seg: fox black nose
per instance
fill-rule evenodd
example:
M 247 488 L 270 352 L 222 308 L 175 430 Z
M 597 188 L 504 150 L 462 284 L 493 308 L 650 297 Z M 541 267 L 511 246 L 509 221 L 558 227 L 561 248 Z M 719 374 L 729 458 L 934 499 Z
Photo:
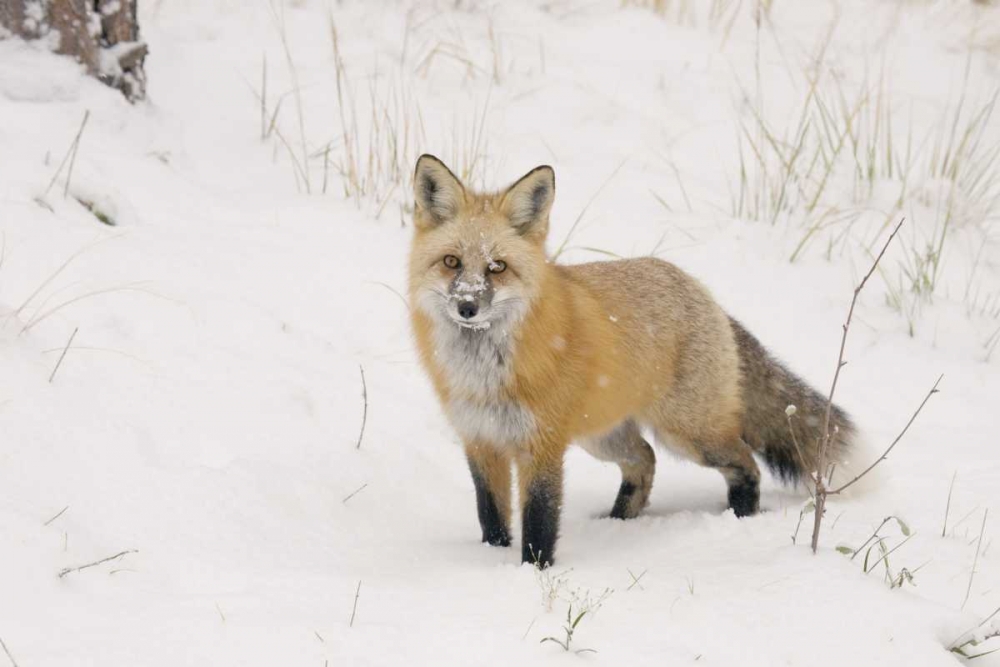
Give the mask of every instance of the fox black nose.
M 471 301 L 461 301 L 458 305 L 458 312 L 461 317 L 465 319 L 471 319 L 478 313 L 478 307 L 476 303 Z

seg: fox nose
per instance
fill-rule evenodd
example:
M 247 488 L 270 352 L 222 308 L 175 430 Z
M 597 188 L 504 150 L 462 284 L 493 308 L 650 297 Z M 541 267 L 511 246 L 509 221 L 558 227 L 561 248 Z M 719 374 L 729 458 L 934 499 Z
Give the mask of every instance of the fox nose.
M 471 301 L 461 301 L 458 305 L 458 312 L 461 317 L 465 319 L 471 319 L 478 313 L 478 307 L 476 303 Z

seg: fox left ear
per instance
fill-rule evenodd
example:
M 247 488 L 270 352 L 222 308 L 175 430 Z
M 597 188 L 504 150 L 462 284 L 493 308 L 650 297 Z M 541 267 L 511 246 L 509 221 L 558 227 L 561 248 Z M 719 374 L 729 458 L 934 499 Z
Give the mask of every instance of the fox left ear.
M 501 210 L 508 218 L 515 229 L 522 235 L 540 235 L 543 239 L 548 232 L 549 213 L 554 199 L 555 189 L 555 177 L 553 169 L 548 166 L 539 166 L 521 178 L 506 190 L 501 201 Z
M 458 213 L 465 198 L 465 189 L 459 179 L 438 158 L 425 153 L 418 159 L 413 180 L 416 211 L 414 218 L 414 226 L 430 228 L 452 220 Z

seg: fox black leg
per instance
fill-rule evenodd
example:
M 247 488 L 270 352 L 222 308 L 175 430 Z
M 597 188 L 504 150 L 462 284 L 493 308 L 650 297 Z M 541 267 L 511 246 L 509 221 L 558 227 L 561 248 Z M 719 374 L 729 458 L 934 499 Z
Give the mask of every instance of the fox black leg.
M 620 485 L 619 490 L 610 514 L 610 518 L 623 519 L 631 518 L 634 514 L 630 510 L 634 503 L 633 502 L 638 487 L 633 483 L 627 480 L 623 480 Z
M 728 489 L 728 503 L 737 517 L 746 517 L 757 513 L 759 509 L 759 488 L 760 472 L 749 447 L 742 440 L 724 447 L 706 448 L 703 452 L 703 463 L 718 470 L 725 478 Z
M 622 480 L 610 516 L 611 518 L 626 519 L 637 517 L 648 502 L 655 471 L 655 458 L 652 448 L 643 438 L 638 425 L 629 418 L 607 433 L 600 436 L 583 440 L 580 444 L 585 450 L 600 460 L 616 463 L 621 468 Z
M 557 463 L 542 464 L 532 461 L 520 466 L 519 473 L 522 503 L 522 562 L 528 562 L 543 568 L 553 564 L 558 533 L 562 494 L 562 464 L 560 456 Z
M 482 541 L 494 546 L 509 546 L 511 542 L 509 530 L 510 498 L 510 461 L 490 446 L 467 447 L 467 458 L 475 488 L 478 516 L 482 532 Z
M 738 470 L 727 476 L 728 492 L 728 502 L 737 517 L 749 516 L 757 513 L 759 509 L 759 478 L 755 477 L 743 470 Z

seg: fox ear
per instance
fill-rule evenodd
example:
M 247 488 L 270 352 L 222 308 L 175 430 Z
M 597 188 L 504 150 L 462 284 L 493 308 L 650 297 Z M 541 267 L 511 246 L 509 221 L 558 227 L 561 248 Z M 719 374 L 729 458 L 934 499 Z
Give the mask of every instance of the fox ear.
M 417 227 L 432 227 L 443 223 L 455 217 L 465 196 L 465 190 L 458 178 L 438 158 L 425 153 L 417 160 L 414 178 L 414 193 L 416 205 L 414 220 Z
M 524 176 L 507 189 L 501 201 L 501 209 L 516 230 L 523 235 L 539 235 L 544 238 L 548 230 L 549 213 L 554 199 L 555 189 L 555 177 L 553 169 L 548 166 L 539 166 Z

